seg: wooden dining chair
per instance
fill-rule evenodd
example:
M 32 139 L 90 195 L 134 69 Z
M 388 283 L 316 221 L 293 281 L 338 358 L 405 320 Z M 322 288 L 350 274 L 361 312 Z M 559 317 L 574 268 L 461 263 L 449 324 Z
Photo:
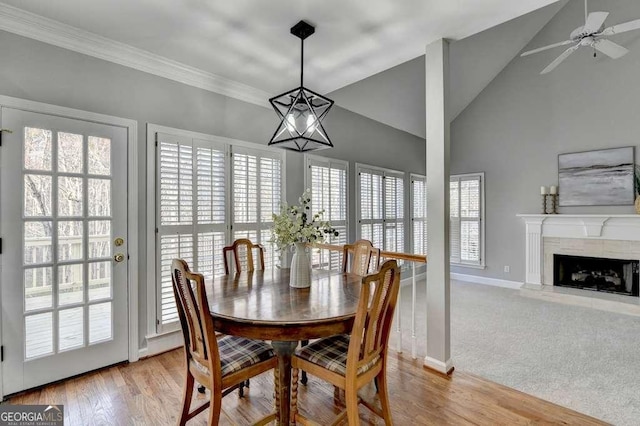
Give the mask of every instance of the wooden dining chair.
M 298 421 L 307 425 L 310 421 L 299 413 L 297 407 L 297 391 L 299 370 L 303 369 L 345 391 L 346 410 L 341 413 L 333 424 L 337 423 L 347 417 L 349 426 L 356 426 L 360 424 L 357 404 L 361 403 L 384 419 L 386 425 L 392 425 L 386 377 L 388 342 L 400 284 L 400 269 L 395 260 L 387 260 L 376 273 L 363 277 L 359 302 L 351 335 L 338 335 L 318 340 L 297 350 L 292 359 L 292 376 L 291 423 Z M 375 379 L 378 381 L 381 408 L 376 407 L 373 403 L 359 399 L 358 390 Z
M 251 272 L 255 270 L 254 256 L 254 250 L 257 250 L 258 254 L 259 269 L 264 270 L 264 248 L 262 245 L 253 243 L 250 239 L 243 238 L 241 239 L 236 239 L 231 246 L 227 246 L 223 248 L 223 254 L 225 270 L 226 275 L 230 275 L 229 254 L 232 255 L 236 273 L 244 271 Z M 240 384 L 238 393 L 240 397 L 244 397 L 244 387 L 250 387 L 250 380 L 248 380 L 244 383 Z M 198 390 L 203 393 L 203 389 L 199 386 Z
M 258 251 L 258 255 L 259 269 L 264 270 L 264 248 L 262 245 L 253 243 L 251 240 L 243 238 L 235 240 L 231 246 L 227 246 L 223 248 L 223 253 L 225 269 L 225 274 L 228 275 L 230 274 L 229 260 L 228 259 L 229 253 L 232 253 L 234 260 L 235 272 L 239 272 L 246 271 L 251 272 L 255 270 L 254 258 L 253 253 L 254 249 Z
M 191 273 L 186 262 L 180 259 L 174 259 L 171 265 L 173 289 L 184 338 L 186 377 L 184 388 L 182 409 L 178 423 L 182 426 L 189 420 L 209 407 L 208 425 L 217 425 L 220 417 L 222 398 L 248 379 L 274 368 L 276 392 L 279 386 L 277 371 L 277 359 L 271 346 L 264 342 L 229 335 L 216 337 L 205 290 L 204 278 L 201 274 Z M 210 401 L 190 411 L 195 380 L 210 390 Z M 263 424 L 276 419 L 276 413 L 272 412 L 261 419 L 255 424 Z
M 368 274 L 377 270 L 379 266 L 380 256 L 380 248 L 374 248 L 372 242 L 364 239 L 360 239 L 351 244 L 346 244 L 343 246 L 342 267 L 343 272 L 348 272 L 363 276 Z M 303 370 L 301 380 L 302 384 L 306 385 L 308 381 L 307 372 Z M 310 342 L 307 340 L 303 340 L 300 346 L 305 346 Z M 376 382 L 376 390 L 377 388 L 377 380 Z
M 363 276 L 375 271 L 378 269 L 380 260 L 380 249 L 373 246 L 372 242 L 368 240 L 360 239 L 351 244 L 345 244 L 343 250 L 343 257 L 342 268 L 343 272 L 348 272 Z

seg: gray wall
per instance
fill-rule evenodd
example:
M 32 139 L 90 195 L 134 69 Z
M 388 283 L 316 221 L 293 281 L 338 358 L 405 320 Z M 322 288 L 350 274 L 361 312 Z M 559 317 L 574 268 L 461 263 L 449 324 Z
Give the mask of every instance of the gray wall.
M 601 55 L 594 59 L 592 50 L 583 47 L 548 75 L 539 75 L 540 71 L 562 52 L 561 48 L 522 58 L 516 57 L 459 116 L 451 125 L 451 173 L 484 171 L 486 175 L 486 270 L 454 268 L 458 272 L 524 282 L 525 241 L 523 221 L 514 216 L 519 213 L 539 213 L 541 209 L 540 186 L 557 184 L 557 154 L 610 147 L 637 146 L 640 125 L 638 101 L 640 97 L 640 31 L 615 36 L 610 39 L 632 50 L 629 54 L 619 60 L 612 60 Z M 527 46 L 527 50 L 567 39 L 570 32 L 584 22 L 584 3 L 580 0 L 571 0 Z M 606 24 L 610 25 L 640 18 L 640 3 L 634 0 L 602 1 L 591 0 L 588 5 L 591 11 L 602 10 L 611 12 Z M 633 213 L 633 206 L 562 208 L 560 213 Z M 505 265 L 512 267 L 509 274 L 502 272 Z
M 0 32 L 0 94 L 30 100 L 132 119 L 138 121 L 139 165 L 139 226 L 140 258 L 139 309 L 141 345 L 146 333 L 146 254 L 145 250 L 147 217 L 154 217 L 146 209 L 146 122 L 253 142 L 265 145 L 278 123 L 274 112 L 263 108 L 87 56 L 4 32 Z M 355 161 L 415 172 L 424 172 L 424 144 L 415 137 L 335 106 L 329 114 L 326 128 L 337 148 L 320 154 L 351 161 L 352 166 Z M 294 203 L 303 189 L 303 171 L 302 156 L 295 153 L 287 153 L 286 190 L 287 199 Z M 351 195 L 354 188 L 351 178 Z

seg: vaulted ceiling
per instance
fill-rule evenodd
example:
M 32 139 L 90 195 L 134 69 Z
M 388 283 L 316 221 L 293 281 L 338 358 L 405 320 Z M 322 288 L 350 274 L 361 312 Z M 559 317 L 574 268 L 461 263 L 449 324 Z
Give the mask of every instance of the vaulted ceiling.
M 297 0 L 237 0 L 231 1 L 175 0 L 2 0 L 5 4 L 133 47 L 210 74 L 274 95 L 295 85 L 299 80 L 299 40 L 289 33 L 289 28 L 303 18 L 316 26 L 316 33 L 305 42 L 305 86 L 322 93 L 331 92 L 421 56 L 427 43 L 440 38 L 460 40 L 553 3 L 555 0 L 366 0 Z M 504 38 L 489 38 L 481 43 L 460 44 L 452 48 L 452 84 L 457 80 L 456 109 L 463 108 L 527 42 L 555 12 L 554 5 L 513 26 Z M 337 91 L 338 104 L 398 128 L 417 134 L 422 126 L 379 117 L 349 102 Z M 456 66 L 456 49 L 464 60 Z M 469 74 L 456 75 L 458 68 L 468 70 Z M 24 28 L 20 34 L 31 36 Z M 366 98 L 355 91 L 358 98 Z M 51 24 L 45 21 L 41 27 Z

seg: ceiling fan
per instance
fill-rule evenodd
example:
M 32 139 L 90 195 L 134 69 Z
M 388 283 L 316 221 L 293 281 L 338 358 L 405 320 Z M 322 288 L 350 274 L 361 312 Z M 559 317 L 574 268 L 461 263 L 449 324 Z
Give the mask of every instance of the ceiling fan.
M 587 0 L 585 0 L 585 25 L 577 28 L 570 34 L 570 39 L 568 40 L 524 52 L 521 56 L 526 56 L 557 47 L 573 44 L 543 70 L 541 74 L 549 73 L 559 65 L 580 47 L 591 47 L 600 52 L 614 59 L 620 58 L 630 51 L 626 48 L 607 39 L 605 37 L 633 30 L 640 29 L 640 19 L 604 28 L 604 22 L 610 13 L 601 11 L 588 13 L 588 7 Z

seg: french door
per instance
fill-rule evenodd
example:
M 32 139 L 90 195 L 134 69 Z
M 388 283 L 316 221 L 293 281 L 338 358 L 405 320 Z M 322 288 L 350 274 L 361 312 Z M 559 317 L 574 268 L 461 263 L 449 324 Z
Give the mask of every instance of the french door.
M 127 132 L 125 128 L 7 108 L 2 108 L 2 127 L 13 132 L 3 132 L 0 179 L 0 230 L 3 241 L 1 268 L 2 335 L 4 350 L 2 378 L 4 395 L 41 385 L 128 359 L 127 270 Z

